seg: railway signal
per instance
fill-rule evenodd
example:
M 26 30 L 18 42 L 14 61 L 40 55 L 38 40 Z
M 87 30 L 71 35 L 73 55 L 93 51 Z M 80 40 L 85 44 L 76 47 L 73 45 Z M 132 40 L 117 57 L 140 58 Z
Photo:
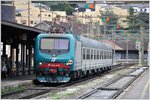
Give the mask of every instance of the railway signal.
M 138 49 L 140 48 L 140 42 L 136 41 L 136 43 L 135 48 Z

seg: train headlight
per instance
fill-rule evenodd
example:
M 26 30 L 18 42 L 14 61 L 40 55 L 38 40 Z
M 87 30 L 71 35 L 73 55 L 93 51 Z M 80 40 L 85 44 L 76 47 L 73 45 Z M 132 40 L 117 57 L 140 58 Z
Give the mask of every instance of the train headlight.
M 66 63 L 66 65 L 69 65 L 69 63 Z
M 72 65 L 73 63 L 72 59 L 71 61 L 70 59 L 68 62 L 69 65 Z
M 39 62 L 39 65 L 42 65 L 42 62 Z

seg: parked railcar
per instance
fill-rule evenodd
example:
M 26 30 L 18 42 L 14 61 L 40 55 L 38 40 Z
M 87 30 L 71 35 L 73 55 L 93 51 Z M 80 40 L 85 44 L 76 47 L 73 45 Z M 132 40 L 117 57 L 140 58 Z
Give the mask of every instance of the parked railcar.
M 67 33 L 69 34 L 41 34 L 37 36 L 35 44 L 35 64 L 34 68 L 36 73 L 37 79 L 39 82 L 62 83 L 69 82 L 70 80 L 80 78 L 86 75 L 93 73 L 97 73 L 102 71 L 103 70 L 107 70 L 111 69 L 112 63 L 112 47 L 109 45 L 102 42 L 100 42 L 77 35 L 73 35 L 72 33 Z

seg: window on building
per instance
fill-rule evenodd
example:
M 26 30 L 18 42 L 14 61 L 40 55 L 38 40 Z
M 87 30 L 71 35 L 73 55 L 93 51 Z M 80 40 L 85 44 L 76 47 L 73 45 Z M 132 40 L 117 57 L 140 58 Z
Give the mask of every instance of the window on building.
M 47 16 L 47 14 L 44 15 Z
M 27 20 L 21 20 L 21 23 L 25 25 L 26 23 L 27 25 Z
M 38 17 L 40 17 L 40 14 L 38 14 Z
M 31 19 L 30 23 L 33 24 L 33 21 Z
M 21 16 L 21 13 L 16 13 L 16 16 Z
M 49 17 L 51 17 L 50 13 L 48 16 Z
M 144 9 L 144 12 L 148 11 L 146 10 L 148 9 Z

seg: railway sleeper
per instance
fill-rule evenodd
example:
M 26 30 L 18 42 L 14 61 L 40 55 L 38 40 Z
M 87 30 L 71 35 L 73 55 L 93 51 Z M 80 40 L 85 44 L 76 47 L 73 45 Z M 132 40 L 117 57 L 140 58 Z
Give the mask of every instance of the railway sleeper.
M 120 76 L 129 77 L 137 77 L 137 75 L 122 75 Z
M 104 90 L 113 91 L 117 91 L 121 89 L 122 88 L 109 88 L 105 87 L 96 88 L 99 90 Z

